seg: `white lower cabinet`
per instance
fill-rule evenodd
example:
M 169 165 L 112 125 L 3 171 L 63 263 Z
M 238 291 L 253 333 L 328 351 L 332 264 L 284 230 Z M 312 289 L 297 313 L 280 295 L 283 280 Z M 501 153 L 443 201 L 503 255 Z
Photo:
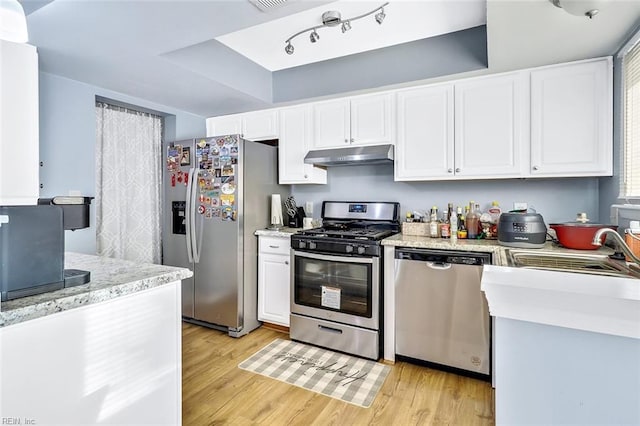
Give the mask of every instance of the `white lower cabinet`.
M 275 237 L 259 236 L 258 275 L 258 320 L 289 327 L 290 303 L 290 237 Z

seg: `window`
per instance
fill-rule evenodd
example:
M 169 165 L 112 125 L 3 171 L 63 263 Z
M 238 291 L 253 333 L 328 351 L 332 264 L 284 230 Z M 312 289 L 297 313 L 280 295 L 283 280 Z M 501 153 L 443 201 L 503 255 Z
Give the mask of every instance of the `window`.
M 620 198 L 640 198 L 640 43 L 636 42 L 631 49 L 627 51 L 622 60 L 623 78 L 623 133 L 622 137 L 623 143 Z

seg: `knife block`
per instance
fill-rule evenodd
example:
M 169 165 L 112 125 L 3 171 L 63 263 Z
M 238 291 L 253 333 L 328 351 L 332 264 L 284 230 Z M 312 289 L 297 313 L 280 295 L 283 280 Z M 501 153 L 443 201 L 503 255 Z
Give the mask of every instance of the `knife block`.
M 303 226 L 303 218 L 306 216 L 303 208 L 301 207 L 297 207 L 297 211 L 295 215 L 291 216 L 292 215 L 288 215 L 287 224 L 288 227 L 293 228 L 302 228 Z

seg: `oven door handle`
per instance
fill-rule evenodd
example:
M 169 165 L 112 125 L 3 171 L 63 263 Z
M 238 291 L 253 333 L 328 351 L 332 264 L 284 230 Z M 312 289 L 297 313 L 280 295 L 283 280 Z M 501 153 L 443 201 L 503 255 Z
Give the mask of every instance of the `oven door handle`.
M 343 256 L 339 254 L 325 255 L 327 254 L 312 253 L 292 250 L 293 256 L 298 257 L 314 259 L 318 260 L 331 261 L 335 261 L 355 263 L 362 264 L 375 264 L 378 258 L 363 257 L 359 257 Z

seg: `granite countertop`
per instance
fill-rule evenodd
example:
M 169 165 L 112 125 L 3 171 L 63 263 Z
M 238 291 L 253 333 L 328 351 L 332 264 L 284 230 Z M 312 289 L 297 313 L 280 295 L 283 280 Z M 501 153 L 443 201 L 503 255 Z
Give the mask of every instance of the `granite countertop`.
M 511 248 L 499 244 L 497 240 L 478 240 L 458 239 L 454 244 L 448 239 L 442 239 L 420 236 L 404 235 L 400 233 L 382 240 L 382 245 L 388 246 L 405 247 L 426 248 L 446 250 L 455 250 L 479 252 L 487 252 L 492 254 L 492 264 L 499 266 L 509 266 L 506 250 Z M 549 241 L 541 248 L 523 249 L 519 248 L 516 250 L 530 250 L 534 252 L 554 252 L 584 254 L 599 254 L 608 255 L 614 252 L 612 249 L 607 247 L 603 247 L 597 250 L 577 250 L 567 249 Z
M 55 313 L 109 300 L 184 279 L 194 275 L 189 269 L 153 264 L 144 264 L 105 257 L 75 253 L 65 253 L 65 268 L 91 271 L 91 281 L 86 284 L 4 302 L 0 306 L 0 327 L 12 325 L 33 319 L 47 316 Z
M 294 228 L 284 227 L 277 230 L 269 229 L 259 229 L 253 234 L 259 236 L 282 237 L 287 238 L 301 230 L 303 228 Z
M 496 265 L 507 265 L 505 247 L 499 245 L 497 240 L 475 240 L 459 239 L 453 244 L 450 239 L 434 238 L 420 236 L 406 235 L 399 233 L 383 240 L 381 245 L 388 246 L 405 247 L 438 249 L 445 250 L 454 250 L 492 253 L 492 262 Z

